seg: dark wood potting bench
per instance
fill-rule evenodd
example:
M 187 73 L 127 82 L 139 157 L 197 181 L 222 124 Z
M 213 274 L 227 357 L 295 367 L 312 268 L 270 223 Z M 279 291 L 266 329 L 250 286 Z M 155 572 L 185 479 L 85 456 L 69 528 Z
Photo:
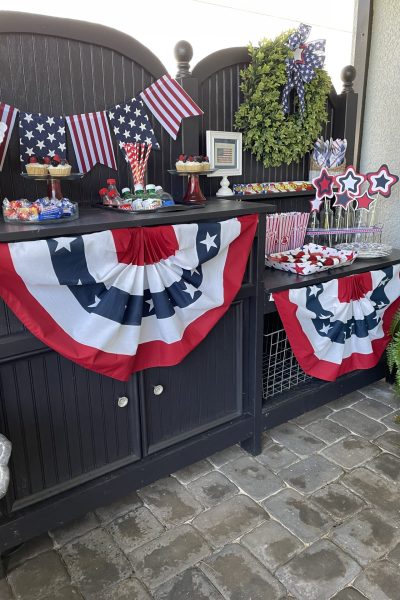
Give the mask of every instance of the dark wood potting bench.
M 259 213 L 259 224 L 241 289 L 227 313 L 204 340 L 183 362 L 174 367 L 150 369 L 136 374 L 125 384 L 86 370 L 56 354 L 30 334 L 4 303 L 0 302 L 0 431 L 12 441 L 11 484 L 6 496 L 0 503 L 0 554 L 34 536 L 80 516 L 92 509 L 239 441 L 250 453 L 260 452 L 261 431 L 383 376 L 385 371 L 383 363 L 368 371 L 356 371 L 331 384 L 306 377 L 291 354 L 290 346 L 270 296 L 271 292 L 400 263 L 400 252 L 393 252 L 389 258 L 375 261 L 356 261 L 352 266 L 319 275 L 301 278 L 264 269 L 265 215 L 268 210 L 308 210 L 307 195 L 278 195 L 253 202 L 215 199 L 218 180 L 207 179 L 203 188 L 209 198 L 207 207 L 183 214 L 132 216 L 108 213 L 91 207 L 104 180 L 114 173 L 99 165 L 83 179 L 65 186 L 64 194 L 80 203 L 80 220 L 38 228 L 0 224 L 0 243 L 95 232 L 114 228 L 226 219 L 237 215 Z M 53 114 L 70 114 L 102 110 L 138 93 L 166 71 L 160 61 L 142 45 L 123 34 L 97 25 L 20 13 L 3 13 L 0 25 L 0 99 L 23 110 Z M 203 60 L 190 74 L 190 46 L 182 42 L 177 47 L 180 81 L 204 110 L 203 119 L 187 119 L 183 125 L 183 135 L 175 142 L 154 122 L 161 150 L 151 156 L 148 178 L 178 196 L 183 194 L 183 183 L 166 172 L 180 152 L 205 153 L 205 130 L 233 130 L 233 115 L 240 102 L 239 72 L 249 59 L 245 47 L 220 51 Z M 356 97 L 352 90 L 353 69 L 344 71 L 346 91 L 328 98 L 329 120 L 322 135 L 348 138 L 350 153 L 354 150 Z M 18 128 L 13 133 L 0 181 L 0 197 L 38 197 L 44 194 L 40 184 L 20 177 Z M 245 152 L 242 182 L 308 179 L 308 156 L 297 164 L 266 170 Z M 121 154 L 116 152 L 121 182 L 127 181 L 126 164 Z

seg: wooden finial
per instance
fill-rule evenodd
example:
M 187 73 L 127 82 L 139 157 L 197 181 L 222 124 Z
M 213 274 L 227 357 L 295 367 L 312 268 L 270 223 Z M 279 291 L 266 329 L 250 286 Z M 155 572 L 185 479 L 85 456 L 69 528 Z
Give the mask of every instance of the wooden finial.
M 177 62 L 178 71 L 177 72 L 176 78 L 181 78 L 191 76 L 190 65 L 190 61 L 193 56 L 193 49 L 190 43 L 184 40 L 180 40 L 174 47 L 174 55 Z
M 356 77 L 356 68 L 352 65 L 347 65 L 342 69 L 341 74 L 341 78 L 343 82 L 343 88 L 342 93 L 348 94 L 349 93 L 354 93 L 353 87 L 353 83 Z

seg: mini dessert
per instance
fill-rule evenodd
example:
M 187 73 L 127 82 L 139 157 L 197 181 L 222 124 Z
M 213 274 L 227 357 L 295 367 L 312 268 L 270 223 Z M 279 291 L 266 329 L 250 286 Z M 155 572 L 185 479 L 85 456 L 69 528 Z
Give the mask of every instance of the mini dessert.
M 48 174 L 48 169 L 47 165 L 40 162 L 38 162 L 43 160 L 39 159 L 35 156 L 30 156 L 29 163 L 25 165 L 26 171 L 28 175 L 33 176 L 42 176 Z
M 197 156 L 180 154 L 175 164 L 177 171 L 192 172 L 200 172 L 209 170 L 210 166 L 208 157 L 199 155 Z
M 50 164 L 48 168 L 49 174 L 58 177 L 69 176 L 71 173 L 71 167 L 65 159 L 61 159 L 56 153 L 52 159 Z
M 204 156 L 203 159 L 202 163 L 203 167 L 203 170 L 206 171 L 210 169 L 210 165 L 208 156 Z

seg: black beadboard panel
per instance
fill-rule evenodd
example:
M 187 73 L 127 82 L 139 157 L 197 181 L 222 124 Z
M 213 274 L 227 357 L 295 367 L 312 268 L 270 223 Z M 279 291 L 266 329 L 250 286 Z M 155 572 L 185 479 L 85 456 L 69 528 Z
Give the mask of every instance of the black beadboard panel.
M 21 322 L 8 307 L 0 297 L 0 337 L 9 335 L 15 333 L 21 332 L 25 330 L 25 328 Z
M 143 391 L 141 395 L 141 411 L 144 416 L 144 428 L 146 435 L 145 447 L 150 454 L 160 449 L 174 444 L 212 426 L 236 417 L 242 413 L 242 403 L 243 385 L 242 381 L 243 363 L 243 319 L 244 301 L 232 303 L 228 311 L 207 336 L 182 362 L 173 367 L 147 369 L 140 374 Z M 153 391 L 154 386 L 162 384 L 164 388 L 163 394 L 156 396 Z M 212 397 L 216 400 L 212 405 L 206 401 L 206 397 Z M 221 360 L 221 348 L 224 353 L 224 361 Z
M 106 109 L 138 94 L 155 80 L 145 68 L 115 51 L 88 43 L 37 34 L 1 33 L 0 38 L 0 100 L 13 105 L 24 111 L 66 115 Z M 118 169 L 118 174 L 102 165 L 98 165 L 80 181 L 62 183 L 64 195 L 84 206 L 90 205 L 98 200 L 98 189 L 104 185 L 107 178 L 117 176 L 119 186 L 131 185 L 131 174 L 112 134 Z M 0 201 L 5 197 L 12 199 L 24 197 L 33 200 L 46 194 L 45 184 L 27 180 L 18 175 L 22 170 L 20 161 L 18 123 L 17 119 L 2 173 L 0 173 Z M 174 166 L 177 155 L 181 152 L 182 144 L 181 135 L 175 142 L 151 115 L 151 119 L 161 150 L 152 152 L 149 160 L 147 181 L 163 185 L 164 189 L 171 191 L 172 179 L 167 170 Z M 77 168 L 71 141 L 67 127 L 67 155 L 75 173 Z M 181 195 L 183 189 L 183 180 L 175 187 Z
M 37 501 L 45 489 L 47 494 L 55 493 L 62 486 L 73 487 L 77 481 L 95 477 L 105 467 L 109 470 L 121 464 L 139 459 L 140 451 L 138 405 L 135 378 L 128 383 L 119 382 L 84 369 L 52 352 L 47 352 L 40 355 L 0 365 L 0 430 L 14 443 L 11 464 L 13 501 L 18 507 Z M 126 396 L 130 399 L 126 408 L 120 408 L 116 405 L 119 396 Z
M 235 131 L 234 124 L 234 116 L 243 99 L 243 95 L 240 89 L 240 71 L 247 66 L 243 64 L 235 64 L 214 73 L 200 85 L 199 101 L 204 113 L 202 118 L 201 153 L 206 154 L 206 130 L 229 131 Z M 244 182 L 244 183 L 277 181 L 308 180 L 309 164 L 309 157 L 308 153 L 297 163 L 266 169 L 261 162 L 257 161 L 249 151 L 243 151 L 242 176 L 229 176 L 231 184 Z M 219 188 L 220 177 L 203 177 L 202 182 L 202 189 L 207 196 L 213 196 Z M 334 110 L 329 100 L 328 102 L 328 120 L 321 133 L 327 138 L 332 136 Z

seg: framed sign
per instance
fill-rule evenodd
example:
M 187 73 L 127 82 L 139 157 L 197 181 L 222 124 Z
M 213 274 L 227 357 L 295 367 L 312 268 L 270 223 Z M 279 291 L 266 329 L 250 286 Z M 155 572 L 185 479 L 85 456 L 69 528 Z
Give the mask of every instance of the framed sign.
M 242 175 L 242 134 L 236 132 L 214 131 L 207 130 L 206 134 L 207 154 L 209 158 L 210 167 L 216 170 L 209 176 L 215 176 Z

